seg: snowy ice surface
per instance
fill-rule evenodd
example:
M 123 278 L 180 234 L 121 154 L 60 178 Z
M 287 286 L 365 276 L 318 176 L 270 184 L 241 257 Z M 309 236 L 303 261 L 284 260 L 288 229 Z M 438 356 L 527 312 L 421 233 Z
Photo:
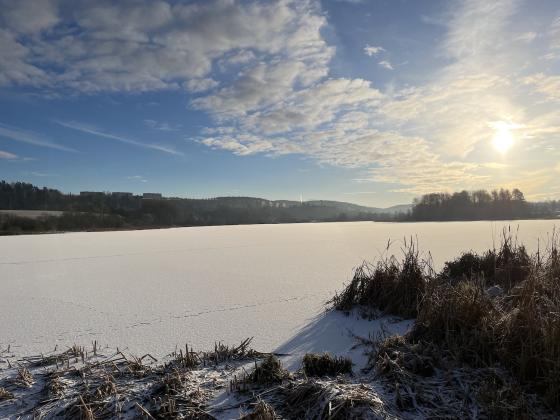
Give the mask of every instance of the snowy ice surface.
M 512 222 L 384 223 L 365 222 L 204 227 L 118 232 L 80 233 L 0 237 L 0 350 L 10 345 L 12 353 L 22 355 L 37 354 L 77 343 L 90 345 L 94 339 L 102 345 L 127 349 L 129 353 L 162 356 L 187 343 L 201 350 L 213 347 L 215 340 L 234 345 L 247 337 L 254 337 L 253 348 L 263 351 L 276 351 L 295 354 L 285 362 L 294 368 L 305 351 L 332 351 L 342 354 L 348 353 L 352 344 L 350 330 L 364 336 L 375 325 L 336 314 L 324 314 L 324 303 L 351 278 L 353 269 L 364 260 L 372 260 L 384 254 L 388 239 L 393 240 L 392 251 L 399 255 L 403 237 L 417 236 L 421 250 L 431 253 L 436 267 L 465 249 L 484 250 L 498 242 L 503 226 L 519 227 L 518 240 L 534 251 L 540 238 L 542 247 L 555 221 L 517 221 Z M 407 326 L 400 322 L 389 329 L 404 330 Z

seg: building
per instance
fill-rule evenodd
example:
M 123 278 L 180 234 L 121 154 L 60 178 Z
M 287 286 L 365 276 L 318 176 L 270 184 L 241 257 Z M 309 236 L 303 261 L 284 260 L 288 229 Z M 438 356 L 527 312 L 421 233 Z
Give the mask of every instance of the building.
M 112 196 L 121 198 L 128 197 L 132 197 L 133 195 L 133 193 L 129 192 L 114 192 L 113 191 Z
M 143 193 L 143 198 L 146 199 L 162 199 L 162 194 L 160 193 Z

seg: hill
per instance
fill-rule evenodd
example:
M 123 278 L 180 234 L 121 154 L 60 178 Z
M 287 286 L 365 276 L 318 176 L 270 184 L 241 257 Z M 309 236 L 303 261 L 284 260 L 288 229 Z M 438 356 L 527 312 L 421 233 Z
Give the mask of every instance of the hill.
M 127 229 L 184 226 L 279 223 L 317 222 L 334 221 L 392 220 L 399 211 L 408 209 L 408 206 L 395 206 L 388 209 L 363 206 L 351 203 L 325 200 L 314 200 L 302 202 L 290 200 L 271 200 L 255 197 L 221 197 L 202 199 L 167 197 L 152 193 L 141 196 L 125 192 L 83 192 L 78 195 L 63 193 L 55 189 L 42 188 L 26 183 L 9 183 L 2 181 L 0 185 L 0 210 L 5 210 L 0 216 L 0 233 L 9 234 L 31 232 L 109 229 Z M 42 217 L 27 218 L 30 210 L 32 214 L 45 213 Z

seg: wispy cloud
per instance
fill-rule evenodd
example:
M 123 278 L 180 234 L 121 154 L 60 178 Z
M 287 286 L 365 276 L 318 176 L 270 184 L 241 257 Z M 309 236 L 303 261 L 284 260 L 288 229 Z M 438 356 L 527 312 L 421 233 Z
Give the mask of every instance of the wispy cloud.
M 546 75 L 542 73 L 537 73 L 526 77 L 522 80 L 525 84 L 534 86 L 536 90 L 544 95 L 552 101 L 560 101 L 560 76 L 556 75 Z
M 132 181 L 136 181 L 144 183 L 146 183 L 149 181 L 141 175 L 133 175 L 131 176 L 127 176 L 126 179 Z
M 186 88 L 190 91 L 194 93 L 199 93 L 207 91 L 214 88 L 220 84 L 218 82 L 210 78 L 198 78 L 189 80 L 186 84 Z
M 0 137 L 8 138 L 12 140 L 37 146 L 44 147 L 69 152 L 77 152 L 76 150 L 46 139 L 39 134 L 0 123 Z
M 388 70 L 394 70 L 394 68 L 392 64 L 388 61 L 387 60 L 383 60 L 378 63 L 378 65 L 381 67 Z
M 56 123 L 64 127 L 85 133 L 117 141 L 134 146 L 158 151 L 174 155 L 182 155 L 184 154 L 169 147 L 157 144 L 152 144 L 140 142 L 136 140 L 125 137 L 100 130 L 96 127 L 73 121 L 65 121 L 55 120 Z
M 172 132 L 177 131 L 181 128 L 181 124 L 173 124 L 166 122 L 162 122 L 151 119 L 145 119 L 144 121 L 145 125 L 153 129 L 161 131 L 165 131 Z
M 29 175 L 36 177 L 57 177 L 61 175 L 57 174 L 44 172 L 31 171 L 27 171 L 22 174 Z
M 530 32 L 525 32 L 516 37 L 515 40 L 517 41 L 529 43 L 535 40 L 538 36 L 539 35 L 535 32 L 529 31 Z
M 19 156 L 12 153 L 0 150 L 0 159 L 14 160 L 19 158 Z
M 364 48 L 363 50 L 365 55 L 369 56 L 370 57 L 374 56 L 380 53 L 385 51 L 385 49 L 383 47 L 379 46 L 370 46 L 368 43 Z

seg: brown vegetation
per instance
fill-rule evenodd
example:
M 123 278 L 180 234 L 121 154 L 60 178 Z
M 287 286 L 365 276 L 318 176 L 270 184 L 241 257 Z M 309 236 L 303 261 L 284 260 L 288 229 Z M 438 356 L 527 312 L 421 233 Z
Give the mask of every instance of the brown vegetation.
M 487 402 L 487 409 L 509 417 L 521 415 L 528 409 L 520 392 L 514 390 L 520 387 L 527 393 L 537 392 L 550 407 L 560 408 L 560 257 L 558 249 L 558 236 L 554 233 L 547 249 L 530 257 L 523 246 L 518 244 L 509 232 L 505 232 L 499 249 L 480 254 L 469 252 L 446 264 L 440 273 L 434 274 L 426 263 L 419 262 L 416 250 L 410 245 L 401 264 L 395 263 L 393 258 L 378 264 L 376 270 L 366 274 L 362 268 L 358 269 L 353 280 L 342 293 L 333 299 L 334 308 L 347 312 L 355 306 L 372 314 L 378 309 L 386 313 L 403 316 L 415 314 L 416 320 L 411 332 L 404 337 L 389 338 L 379 346 L 375 366 L 378 373 L 396 380 L 395 375 L 411 375 L 430 376 L 436 368 L 449 370 L 451 366 L 467 365 L 476 370 L 485 384 L 476 381 L 475 388 L 494 387 L 494 392 L 480 392 L 481 398 Z M 479 370 L 504 367 L 508 374 L 487 378 L 488 374 Z M 503 401 L 506 397 L 514 410 L 508 413 Z M 511 400 L 514 395 L 520 396 L 521 400 Z M 444 368 L 437 361 L 445 359 Z
M 294 419 L 327 419 L 331 420 L 387 418 L 387 414 L 379 397 L 372 389 L 363 384 L 349 384 L 335 382 L 310 380 L 294 383 L 284 389 L 285 418 Z
M 426 286 L 426 265 L 419 257 L 418 248 L 412 240 L 407 243 L 405 241 L 404 256 L 402 262 L 393 257 L 378 261 L 375 266 L 365 262 L 355 270 L 353 279 L 340 294 L 336 294 L 331 301 L 334 308 L 341 311 L 348 312 L 357 307 L 365 317 L 373 317 L 381 312 L 410 318 L 417 316 L 417 308 Z
M 13 393 L 9 392 L 9 391 L 2 387 L 0 387 L 0 401 L 3 401 L 13 399 L 14 397 Z
M 332 356 L 332 355 L 325 353 L 326 354 L 306 353 L 303 359 L 303 372 L 308 376 L 329 376 L 334 377 L 341 374 L 348 374 L 352 373 L 352 360 L 348 358 Z
M 283 367 L 279 359 L 270 353 L 259 365 L 255 365 L 254 369 L 247 378 L 248 382 L 259 385 L 268 385 L 276 383 L 280 383 L 290 375 Z
M 235 368 L 235 362 L 241 365 L 256 359 L 262 359 L 264 355 L 249 348 L 251 339 L 247 339 L 237 346 L 216 345 L 214 351 L 196 352 L 187 346 L 170 354 L 165 363 L 160 363 L 149 354 L 139 357 L 125 354 L 117 349 L 113 355 L 109 356 L 99 353 L 95 341 L 91 350 L 75 345 L 66 350 L 45 356 L 28 357 L 20 361 L 21 365 L 15 366 L 8 363 L 8 368 L 0 371 L 0 399 L 2 414 L 9 413 L 7 417 L 51 418 L 55 417 L 93 419 L 130 417 L 131 411 L 141 418 L 213 418 L 206 410 L 206 406 L 214 391 L 226 387 L 228 377 L 222 373 Z
M 252 412 L 240 418 L 240 420 L 276 420 L 278 417 L 275 412 L 274 408 L 269 404 L 262 400 L 259 400 L 255 405 Z

